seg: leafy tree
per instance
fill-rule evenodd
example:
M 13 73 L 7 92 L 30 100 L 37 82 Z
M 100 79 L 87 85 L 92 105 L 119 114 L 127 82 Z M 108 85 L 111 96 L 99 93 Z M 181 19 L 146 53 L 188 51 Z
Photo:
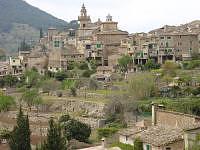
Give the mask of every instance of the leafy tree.
M 162 65 L 163 73 L 164 71 L 164 75 L 168 75 L 172 77 L 175 77 L 176 75 L 176 70 L 178 69 L 178 65 L 175 63 L 171 61 L 167 61 Z
M 0 97 L 0 111 L 5 111 L 9 110 L 10 107 L 15 104 L 14 98 L 10 96 L 6 96 L 2 95 Z
M 53 119 L 50 119 L 49 123 L 49 127 L 47 135 L 47 139 L 44 143 L 42 147 L 42 149 L 47 150 L 64 150 L 68 149 L 66 147 L 66 141 L 64 137 L 63 138 L 62 134 L 61 130 L 62 132 L 60 125 L 55 123 Z
M 88 78 L 93 74 L 96 72 L 93 70 L 85 70 L 82 74 L 83 77 Z
M 67 113 L 66 115 L 62 115 L 59 119 L 59 123 L 61 123 L 69 121 L 71 118 Z
M 10 87 L 11 87 L 17 84 L 18 80 L 17 78 L 12 76 L 13 75 L 8 75 L 6 76 L 5 76 L 4 80 L 3 78 L 5 85 L 6 85 Z
M 11 150 L 31 150 L 30 137 L 31 134 L 29 126 L 29 121 L 28 116 L 24 116 L 23 112 L 22 111 L 20 106 L 19 112 L 17 118 L 17 125 L 11 133 L 11 135 L 9 141 L 9 145 Z
M 135 138 L 134 145 L 134 150 L 143 150 L 143 145 L 142 141 L 138 138 L 136 140 Z
M 148 59 L 147 63 L 144 65 L 145 70 L 159 69 L 160 67 L 160 65 L 155 63 L 152 59 Z
M 19 49 L 19 51 L 30 51 L 31 49 L 30 45 L 26 43 L 26 42 L 25 38 L 20 44 Z
M 129 90 L 130 94 L 134 97 L 135 100 L 139 100 L 144 99 L 144 98 L 154 96 L 152 95 L 156 93 L 155 78 L 152 74 L 148 73 L 137 73 L 139 74 L 135 74 L 129 81 Z
M 21 98 L 21 100 L 25 102 L 29 108 L 31 112 L 31 107 L 34 105 L 39 106 L 42 102 L 42 100 L 37 90 L 33 89 L 34 90 L 28 90 L 24 92 Z
M 55 79 L 59 81 L 62 81 L 66 79 L 67 77 L 67 76 L 66 72 L 60 71 L 61 72 L 57 72 L 55 75 Z
M 45 81 L 41 82 L 41 86 L 40 87 L 44 90 L 42 91 L 49 94 L 51 91 L 55 91 L 58 90 L 61 86 L 60 82 L 56 81 L 52 79 L 48 79 L 50 80 L 43 80 Z
M 118 129 L 116 128 L 100 128 L 97 130 L 98 138 L 100 139 L 104 137 L 105 138 L 110 137 L 117 132 L 118 132 Z
M 88 125 L 73 119 L 68 119 L 70 120 L 66 121 L 65 120 L 59 123 L 62 125 L 62 126 L 64 130 L 64 134 L 68 141 L 72 140 L 70 139 L 75 139 L 80 141 L 83 142 L 88 142 L 88 140 L 90 136 L 91 132 L 91 128 Z
M 35 69 L 30 69 L 32 70 L 27 70 L 24 75 L 24 76 L 26 83 L 27 87 L 29 88 L 33 87 L 37 87 L 39 83 L 40 79 L 40 75 L 39 74 Z
M 88 64 L 85 62 L 84 62 L 79 65 L 79 69 L 84 70 L 88 70 L 89 68 L 88 69 Z
M 131 57 L 127 55 L 123 55 L 119 60 L 118 58 L 118 62 L 121 72 L 123 72 L 123 73 L 128 71 L 128 65 L 132 62 L 132 58 Z

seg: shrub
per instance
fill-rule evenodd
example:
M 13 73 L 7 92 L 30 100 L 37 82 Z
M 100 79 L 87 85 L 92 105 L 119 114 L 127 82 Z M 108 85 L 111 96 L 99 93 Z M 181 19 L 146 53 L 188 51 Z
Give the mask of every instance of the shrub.
M 138 138 L 136 140 L 135 138 L 134 145 L 134 150 L 143 150 L 143 145 L 142 141 Z
M 118 129 L 116 128 L 101 128 L 97 129 L 98 138 L 100 139 L 104 137 L 107 138 L 105 137 L 110 137 L 117 132 L 118 132 Z
M 95 71 L 89 70 L 85 70 L 82 75 L 83 77 L 88 78 L 93 74 L 95 73 Z
M 118 147 L 122 149 L 120 150 L 133 150 L 133 146 L 128 144 L 118 143 L 114 143 L 110 146 L 113 147 Z

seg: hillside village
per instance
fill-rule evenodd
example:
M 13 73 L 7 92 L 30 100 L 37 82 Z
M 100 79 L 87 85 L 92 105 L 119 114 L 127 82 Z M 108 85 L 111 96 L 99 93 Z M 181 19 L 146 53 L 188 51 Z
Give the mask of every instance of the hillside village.
M 108 149 L 137 150 L 135 145 L 140 145 L 141 150 L 198 150 L 200 146 L 199 144 L 200 128 L 200 21 L 194 21 L 185 25 L 175 26 L 165 26 L 161 28 L 153 30 L 148 33 L 137 33 L 131 34 L 118 28 L 118 24 L 109 13 L 103 22 L 100 18 L 95 22 L 92 21 L 84 4 L 83 4 L 78 18 L 79 28 L 62 30 L 50 27 L 45 34 L 41 29 L 39 41 L 32 48 L 23 40 L 18 50 L 18 55 L 7 58 L 3 56 L 3 50 L 0 59 L 0 88 L 1 86 L 0 99 L 2 100 L 0 118 L 0 127 L 2 131 L 11 131 L 17 122 L 18 107 L 22 108 L 23 111 L 28 113 L 31 133 L 31 142 L 33 150 L 48 137 L 48 122 L 52 118 L 58 123 L 63 116 L 68 115 L 75 120 L 84 124 L 91 128 L 90 134 L 82 139 L 75 136 L 68 140 L 68 149 L 87 149 L 101 150 Z M 9 149 L 9 141 L 0 131 L 0 136 L 1 140 L 0 149 Z

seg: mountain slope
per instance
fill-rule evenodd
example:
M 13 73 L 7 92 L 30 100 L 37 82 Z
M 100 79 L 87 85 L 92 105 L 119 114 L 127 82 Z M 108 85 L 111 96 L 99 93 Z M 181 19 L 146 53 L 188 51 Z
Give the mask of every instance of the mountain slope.
M 12 22 L 13 23 L 27 24 L 39 29 L 40 28 L 45 28 L 45 29 L 51 26 L 56 27 L 58 27 L 67 26 L 67 22 L 64 21 L 56 18 L 43 11 L 42 11 L 37 8 L 30 5 L 24 1 L 20 0 L 0 0 L 0 26 L 4 31 L 4 32 L 12 26 Z
M 24 1 L 22 0 L 0 0 L 0 48 L 3 48 L 9 51 L 16 51 L 18 46 L 19 42 L 25 38 L 28 42 L 31 41 L 37 41 L 39 37 L 39 33 L 38 31 L 41 27 L 45 32 L 49 27 L 64 28 L 62 27 L 71 28 L 77 28 L 78 24 L 77 25 L 77 21 L 73 21 L 69 23 L 68 23 L 53 16 L 37 8 L 30 5 Z

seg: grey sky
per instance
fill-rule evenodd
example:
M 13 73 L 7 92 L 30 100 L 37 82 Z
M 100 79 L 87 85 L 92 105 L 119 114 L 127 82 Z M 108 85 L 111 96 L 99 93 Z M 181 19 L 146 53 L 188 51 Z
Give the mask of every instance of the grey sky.
M 101 18 L 101 20 L 105 20 L 105 16 L 109 13 L 112 15 L 114 20 L 119 22 L 119 27 L 124 30 L 131 32 L 139 32 L 143 31 L 147 32 L 148 31 L 162 26 L 166 24 L 173 25 L 177 25 L 187 23 L 191 21 L 200 19 L 200 0 L 24 0 L 31 4 L 61 19 L 68 21 L 77 19 L 78 14 L 79 16 L 81 6 L 83 2 L 85 3 L 88 13 L 91 17 L 94 22 L 99 18 Z

